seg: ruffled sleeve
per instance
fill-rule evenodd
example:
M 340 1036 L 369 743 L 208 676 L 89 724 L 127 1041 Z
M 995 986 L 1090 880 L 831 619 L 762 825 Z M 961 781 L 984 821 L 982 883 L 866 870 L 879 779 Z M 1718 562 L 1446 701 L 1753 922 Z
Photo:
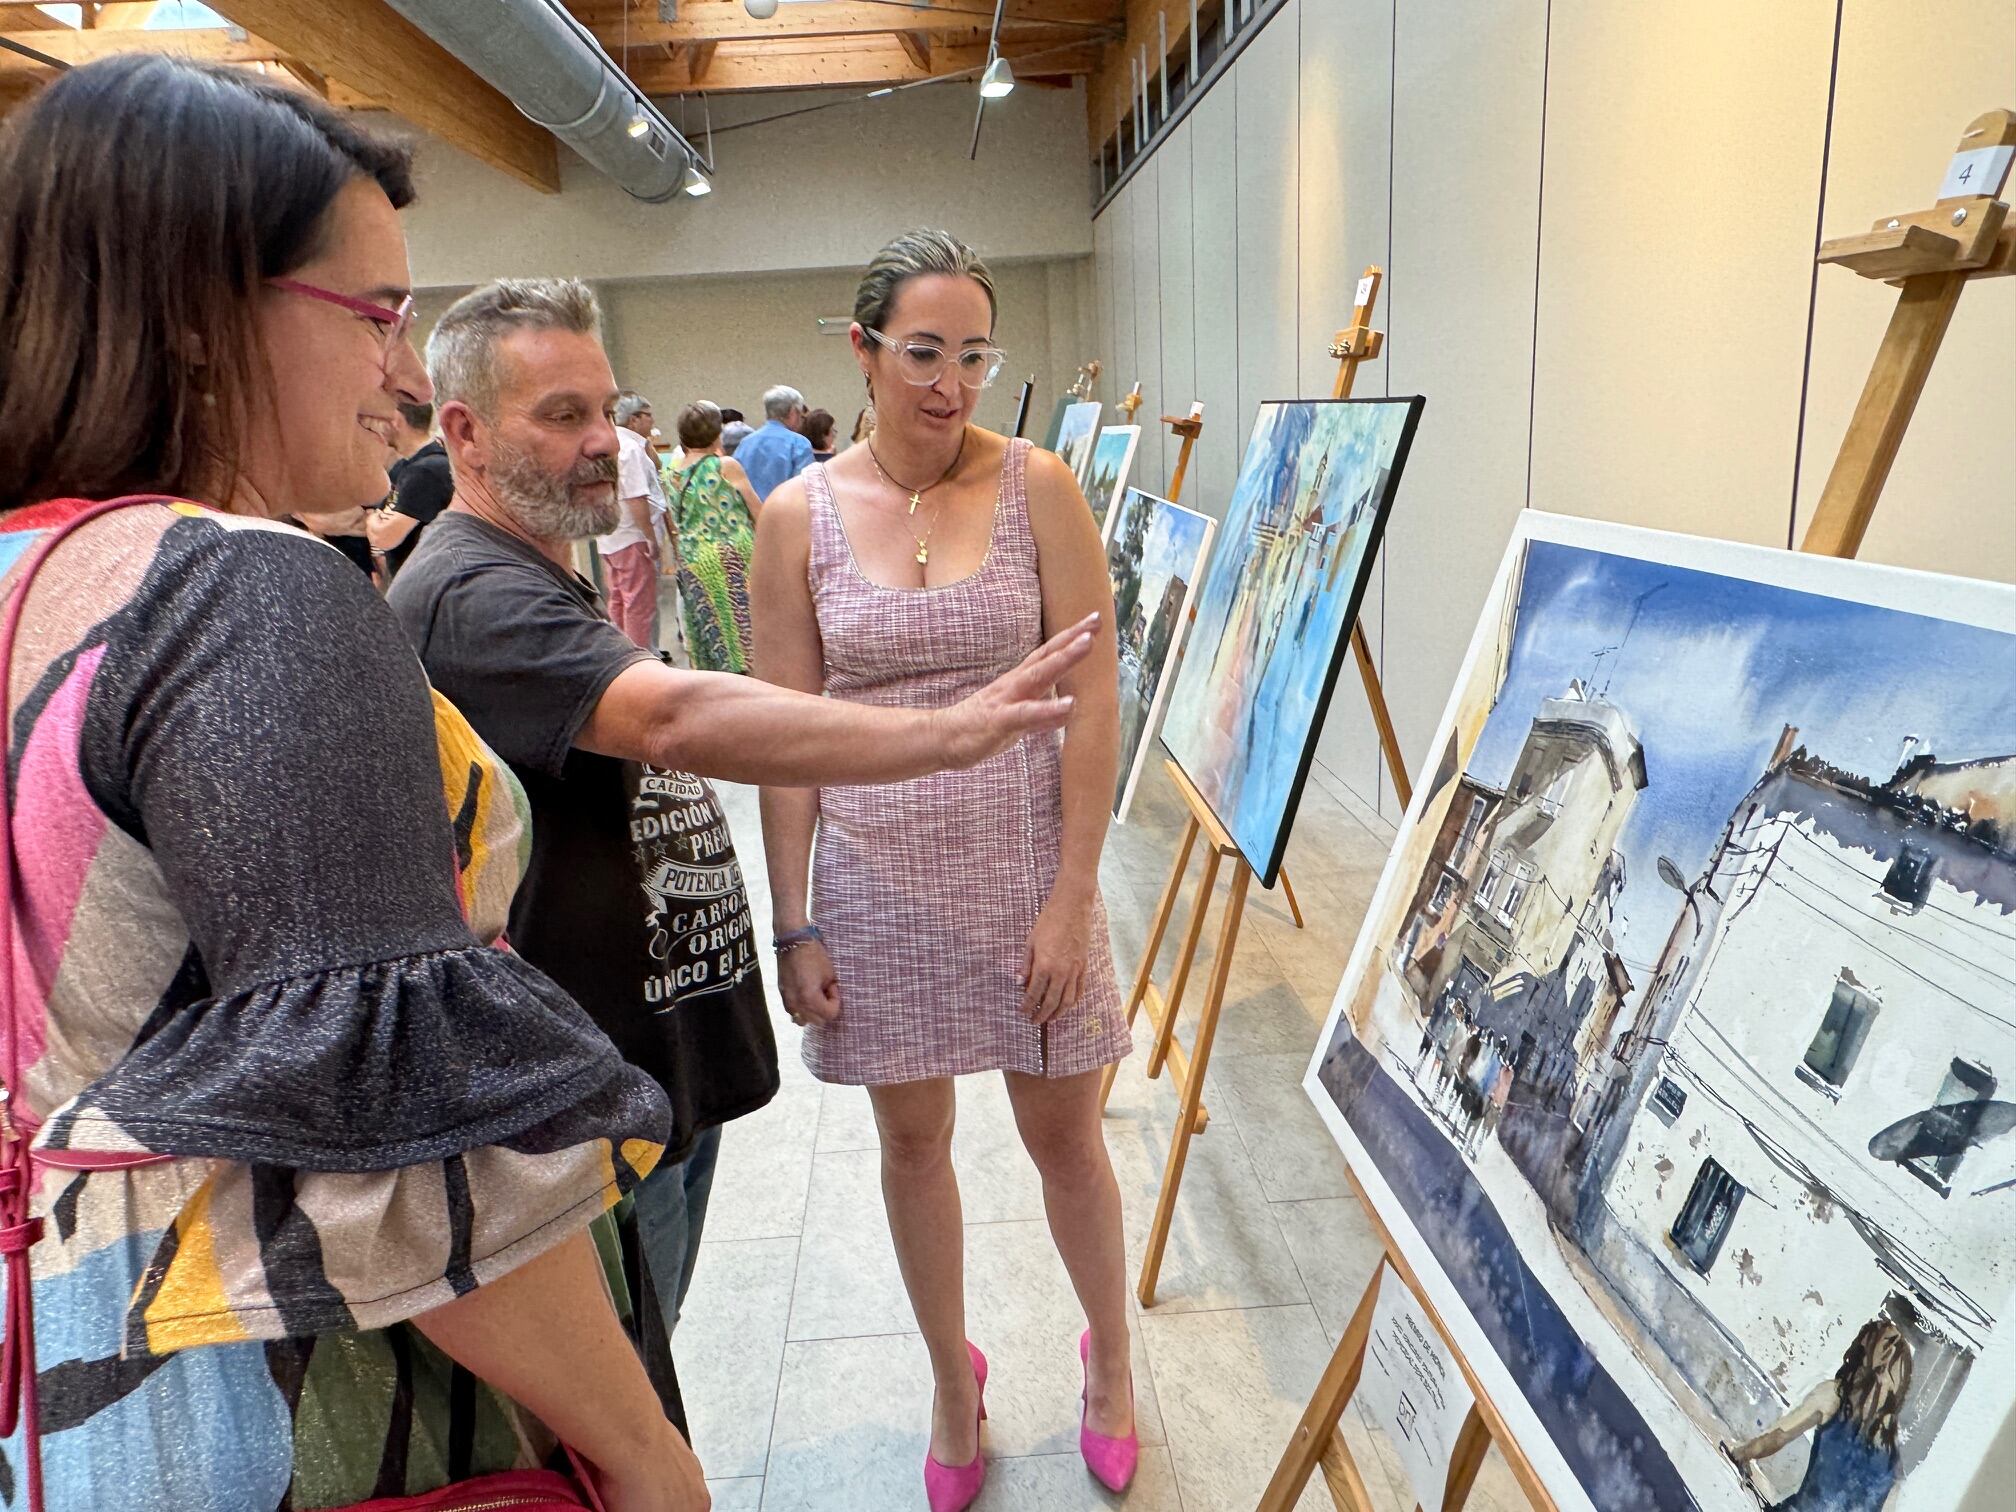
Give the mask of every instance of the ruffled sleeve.
M 84 782 L 104 815 L 144 849 L 189 937 L 184 963 L 125 1052 L 47 1118 L 38 1143 L 49 1163 L 93 1173 L 65 1221 L 72 1232 L 116 1222 L 110 1207 L 160 1216 L 136 1231 L 155 1251 L 126 1316 L 124 1352 L 143 1355 L 200 1344 L 383 1326 L 439 1305 L 509 1270 L 587 1224 L 654 1166 L 670 1119 L 661 1089 L 628 1066 L 571 999 L 515 955 L 482 944 L 471 931 L 429 688 L 390 614 L 359 573 L 317 541 L 290 533 L 189 518 L 169 528 L 142 590 L 109 628 L 79 742 Z M 139 1153 L 177 1157 L 166 1165 L 107 1172 Z

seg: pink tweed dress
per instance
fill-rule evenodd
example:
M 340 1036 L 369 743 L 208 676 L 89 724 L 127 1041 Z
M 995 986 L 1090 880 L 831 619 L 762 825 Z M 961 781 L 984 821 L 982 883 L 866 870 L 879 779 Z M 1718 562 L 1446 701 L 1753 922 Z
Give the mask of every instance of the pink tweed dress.
M 1020 977 L 1028 938 L 1057 872 L 1061 829 L 1061 735 L 1033 735 L 975 768 L 888 785 L 823 788 L 812 868 L 812 916 L 823 932 L 840 983 L 841 1013 L 835 1024 L 806 1029 L 803 1058 L 816 1078 L 832 1083 L 885 1084 L 994 1069 L 1061 1078 L 1123 1059 L 1131 1045 L 1117 986 L 1103 901 L 1095 900 L 1091 950 L 1079 1003 L 1039 1030 L 1022 1014 Z M 932 708 L 950 705 L 1009 670 L 1042 642 L 1042 612 L 1037 553 L 1027 511 L 1025 464 L 1030 442 L 1009 443 L 986 560 L 972 577 L 933 589 L 898 589 L 872 583 L 856 564 L 823 464 L 807 470 L 811 533 L 809 580 L 823 644 L 825 694 L 866 704 Z

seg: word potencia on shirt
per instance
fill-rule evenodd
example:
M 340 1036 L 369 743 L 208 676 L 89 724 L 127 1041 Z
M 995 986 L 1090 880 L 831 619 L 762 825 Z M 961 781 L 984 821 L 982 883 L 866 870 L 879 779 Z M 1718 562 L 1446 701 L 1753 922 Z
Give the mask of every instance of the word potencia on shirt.
M 645 1003 L 658 1013 L 736 986 L 758 970 L 751 913 L 726 818 L 705 782 L 688 774 L 645 768 L 633 801 L 630 828 L 639 877 L 649 905 L 646 921 L 649 955 L 659 969 L 643 983 Z

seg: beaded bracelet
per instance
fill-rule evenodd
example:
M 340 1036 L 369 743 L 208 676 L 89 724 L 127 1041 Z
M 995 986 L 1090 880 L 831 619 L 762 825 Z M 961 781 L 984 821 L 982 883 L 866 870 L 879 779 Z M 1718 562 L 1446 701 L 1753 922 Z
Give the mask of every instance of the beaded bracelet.
M 772 945 L 775 952 L 780 955 L 786 954 L 796 948 L 815 943 L 823 945 L 823 935 L 817 925 L 808 925 L 800 929 L 788 932 L 773 939 Z

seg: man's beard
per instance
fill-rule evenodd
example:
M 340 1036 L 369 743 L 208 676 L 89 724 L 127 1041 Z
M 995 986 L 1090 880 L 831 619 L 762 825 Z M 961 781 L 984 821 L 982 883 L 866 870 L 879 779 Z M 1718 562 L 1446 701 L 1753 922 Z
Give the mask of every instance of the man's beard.
M 581 461 L 563 474 L 554 474 L 539 465 L 536 460 L 499 440 L 493 443 L 493 462 L 488 475 L 492 489 L 529 533 L 541 540 L 570 540 L 612 533 L 622 521 L 620 503 L 616 495 L 617 458 L 611 457 Z M 610 485 L 600 503 L 578 502 L 573 491 L 578 487 L 598 483 Z

